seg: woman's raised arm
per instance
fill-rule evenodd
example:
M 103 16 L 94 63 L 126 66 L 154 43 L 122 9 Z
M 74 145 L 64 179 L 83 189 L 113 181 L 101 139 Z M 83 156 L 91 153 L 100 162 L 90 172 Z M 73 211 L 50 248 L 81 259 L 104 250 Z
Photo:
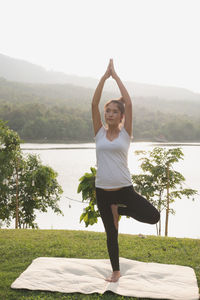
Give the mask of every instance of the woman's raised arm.
M 105 73 L 100 80 L 98 85 L 95 91 L 92 101 L 92 114 L 93 126 L 95 135 L 96 135 L 98 131 L 102 126 L 102 122 L 100 113 L 99 109 L 99 105 L 103 88 L 105 81 L 111 76 L 111 72 L 110 68 L 111 60 L 110 60 L 109 64 Z
M 132 136 L 132 102 L 128 92 L 121 80 L 118 76 L 114 68 L 113 61 L 112 59 L 110 60 L 111 66 L 111 75 L 116 82 L 120 90 L 122 98 L 120 99 L 125 105 L 125 120 L 124 127 L 130 136 Z

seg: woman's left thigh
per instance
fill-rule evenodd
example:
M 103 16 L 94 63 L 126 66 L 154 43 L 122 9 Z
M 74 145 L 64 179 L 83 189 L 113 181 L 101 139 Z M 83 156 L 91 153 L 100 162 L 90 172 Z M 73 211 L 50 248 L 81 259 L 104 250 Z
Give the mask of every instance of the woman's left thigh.
M 132 185 L 124 188 L 119 191 L 121 191 L 121 195 L 118 199 L 118 203 L 126 206 L 127 207 L 121 210 L 125 214 L 132 217 L 137 220 L 143 222 L 147 223 L 154 224 L 158 222 L 160 218 L 160 214 L 156 208 L 146 199 L 135 191 Z

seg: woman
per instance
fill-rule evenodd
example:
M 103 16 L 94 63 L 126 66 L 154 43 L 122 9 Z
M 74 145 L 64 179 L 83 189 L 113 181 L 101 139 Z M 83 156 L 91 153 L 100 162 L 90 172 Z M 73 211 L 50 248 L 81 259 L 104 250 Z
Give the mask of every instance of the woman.
M 92 114 L 96 145 L 97 165 L 97 172 L 95 181 L 97 205 L 104 225 L 107 236 L 107 247 L 113 271 L 111 276 L 105 280 L 112 282 L 117 282 L 120 276 L 118 242 L 118 223 L 119 215 L 124 215 L 132 217 L 137 220 L 145 223 L 154 224 L 158 222 L 160 218 L 159 212 L 143 197 L 134 191 L 132 184 L 131 177 L 127 164 L 127 159 L 132 133 L 132 103 L 129 95 L 125 87 L 115 71 L 112 58 L 105 73 L 101 79 L 95 91 L 92 102 Z M 121 97 L 117 100 L 112 100 L 107 103 L 104 108 L 104 115 L 106 126 L 104 128 L 101 118 L 99 108 L 99 104 L 103 88 L 105 81 L 111 76 L 115 80 L 121 93 Z

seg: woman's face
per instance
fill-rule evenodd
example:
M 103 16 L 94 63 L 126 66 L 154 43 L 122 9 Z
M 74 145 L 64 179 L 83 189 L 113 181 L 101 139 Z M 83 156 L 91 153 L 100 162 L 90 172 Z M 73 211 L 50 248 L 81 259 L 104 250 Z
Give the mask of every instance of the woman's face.
M 105 109 L 104 112 L 104 116 L 106 124 L 113 126 L 118 126 L 122 119 L 122 115 L 120 109 L 119 111 L 118 105 L 114 103 L 110 103 Z

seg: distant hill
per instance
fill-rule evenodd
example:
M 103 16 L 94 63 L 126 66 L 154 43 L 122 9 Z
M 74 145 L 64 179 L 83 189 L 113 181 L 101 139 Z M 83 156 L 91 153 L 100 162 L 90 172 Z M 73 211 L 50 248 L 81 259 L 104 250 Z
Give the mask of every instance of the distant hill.
M 30 63 L 26 61 L 17 59 L 1 54 L 0 55 L 0 76 L 10 81 L 30 83 L 55 84 L 71 84 L 73 85 L 91 89 L 94 90 L 98 83 L 98 79 L 86 77 L 82 77 L 74 75 L 68 75 L 64 73 L 60 72 L 48 71 L 44 68 L 40 66 Z M 174 87 L 168 87 L 153 85 L 139 83 L 127 81 L 126 80 L 125 84 L 131 96 L 141 97 L 148 98 L 157 98 L 174 101 L 172 100 L 196 101 L 200 102 L 200 94 L 191 91 L 187 89 Z M 119 93 L 118 88 L 113 80 L 108 80 L 105 85 L 104 90 L 110 93 Z
M 79 108 L 85 111 L 90 111 L 92 98 L 94 93 L 94 89 L 77 86 L 68 83 L 66 84 L 50 84 L 15 82 L 9 81 L 4 78 L 0 78 L 0 106 L 7 102 L 8 103 L 16 105 L 20 104 L 25 105 L 31 103 L 36 103 L 51 106 L 49 107 L 67 105 L 68 109 L 73 108 Z M 141 111 L 148 110 L 149 114 L 158 111 L 158 112 L 182 115 L 186 115 L 191 118 L 199 118 L 200 112 L 200 101 L 184 100 L 167 100 L 156 97 L 139 97 L 134 94 L 133 101 L 133 109 L 136 114 L 139 108 Z M 114 99 L 119 96 L 119 92 L 115 93 L 107 90 L 108 91 L 103 91 L 100 106 L 102 111 L 104 103 L 110 99 Z
M 91 114 L 91 102 L 94 92 L 94 88 L 89 88 L 68 83 L 56 84 L 21 82 L 11 81 L 7 79 L 0 77 L 0 119 L 7 121 L 10 127 L 18 132 L 22 139 L 29 141 L 56 142 L 60 141 L 69 143 L 80 142 L 93 142 L 93 132 Z M 138 96 L 134 94 L 133 101 L 133 117 L 134 141 L 156 141 L 195 142 L 200 141 L 200 101 L 192 100 L 189 98 L 186 100 L 180 100 L 160 98 L 156 96 L 150 97 Z M 103 118 L 103 105 L 107 100 L 115 98 L 119 96 L 119 90 L 116 94 L 113 88 L 108 89 L 103 91 L 100 105 Z

